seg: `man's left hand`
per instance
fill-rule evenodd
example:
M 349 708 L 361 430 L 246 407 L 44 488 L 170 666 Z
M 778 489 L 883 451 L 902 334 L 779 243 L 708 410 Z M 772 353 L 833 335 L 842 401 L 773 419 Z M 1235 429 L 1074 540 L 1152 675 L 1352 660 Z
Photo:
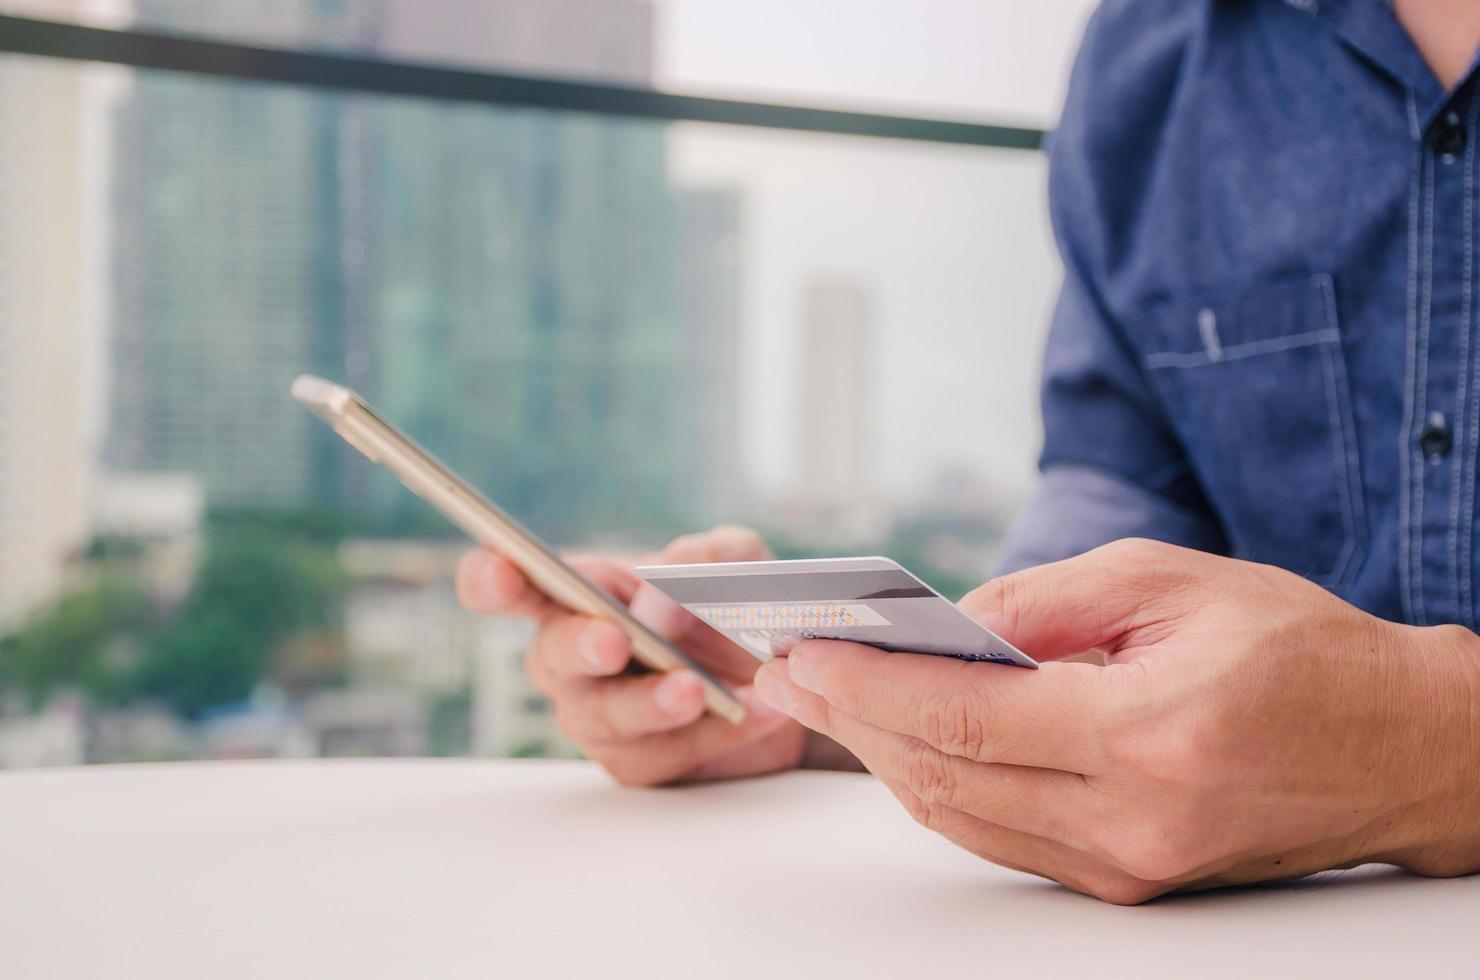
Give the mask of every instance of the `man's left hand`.
M 1046 662 L 1036 671 L 880 651 L 852 643 L 810 641 L 761 669 L 756 682 L 760 697 L 849 749 L 883 780 L 917 820 L 992 862 L 1041 875 L 1114 903 L 1137 903 L 1170 891 L 1292 877 L 1378 860 L 1431 876 L 1459 875 L 1480 869 L 1480 639 L 1460 627 L 1413 628 L 1376 619 L 1290 572 L 1149 542 L 1123 541 L 1073 559 L 998 579 L 966 597 L 963 608 L 1040 660 L 1053 661 L 1098 650 L 1106 664 Z

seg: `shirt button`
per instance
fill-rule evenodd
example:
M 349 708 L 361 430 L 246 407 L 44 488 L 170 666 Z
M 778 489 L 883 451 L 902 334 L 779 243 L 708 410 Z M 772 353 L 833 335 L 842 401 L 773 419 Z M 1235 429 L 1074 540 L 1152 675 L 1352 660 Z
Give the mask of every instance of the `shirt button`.
M 1419 436 L 1418 445 L 1425 457 L 1432 462 L 1437 462 L 1449 454 L 1453 444 L 1453 437 L 1445 415 L 1440 411 L 1431 412 Z
M 1457 113 L 1449 111 L 1432 130 L 1431 141 L 1434 150 L 1446 162 L 1452 162 L 1465 150 L 1467 136 L 1466 131 Z

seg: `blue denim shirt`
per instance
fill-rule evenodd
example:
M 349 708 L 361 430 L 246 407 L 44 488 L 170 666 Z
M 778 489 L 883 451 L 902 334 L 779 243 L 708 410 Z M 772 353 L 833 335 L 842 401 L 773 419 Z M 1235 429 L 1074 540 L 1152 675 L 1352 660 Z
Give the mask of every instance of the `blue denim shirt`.
M 1125 535 L 1149 536 L 1286 567 L 1384 618 L 1416 623 L 1456 622 L 1475 628 L 1477 459 L 1480 437 L 1476 273 L 1479 106 L 1472 77 L 1446 93 L 1384 0 L 1110 0 L 1091 21 L 1050 153 L 1050 204 L 1066 274 L 1048 342 L 1043 380 L 1044 484 L 1009 540 L 1007 568 L 1063 557 Z

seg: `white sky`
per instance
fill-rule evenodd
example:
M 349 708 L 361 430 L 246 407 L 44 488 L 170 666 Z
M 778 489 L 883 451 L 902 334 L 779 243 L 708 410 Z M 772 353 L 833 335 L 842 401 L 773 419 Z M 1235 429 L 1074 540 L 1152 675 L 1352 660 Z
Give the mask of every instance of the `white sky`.
M 1038 443 L 1037 376 L 1042 340 L 1059 273 L 1048 232 L 1041 156 L 1030 154 L 686 124 L 672 128 L 673 171 L 683 182 L 732 184 L 744 190 L 746 221 L 744 459 L 760 490 L 785 490 L 795 475 L 792 417 L 799 406 L 794 337 L 802 282 L 819 271 L 852 273 L 873 285 L 885 341 L 880 471 L 892 496 L 913 497 L 940 467 L 956 463 L 985 474 L 1007 494 L 1022 495 L 1030 485 Z M 664 0 L 660 6 L 659 85 L 708 94 L 1049 126 L 1057 115 L 1069 65 L 1093 0 L 913 0 Z

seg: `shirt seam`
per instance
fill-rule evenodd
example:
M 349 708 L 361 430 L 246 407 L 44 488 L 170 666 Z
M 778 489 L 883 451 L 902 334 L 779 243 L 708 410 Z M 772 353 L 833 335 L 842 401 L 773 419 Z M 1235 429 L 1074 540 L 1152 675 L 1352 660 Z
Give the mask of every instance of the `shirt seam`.
M 1463 462 L 1468 452 L 1467 434 L 1464 425 L 1471 393 L 1469 382 L 1470 366 L 1473 350 L 1471 337 L 1473 240 L 1470 230 L 1473 226 L 1475 139 L 1469 139 L 1465 150 L 1463 183 L 1464 187 L 1462 297 L 1459 336 L 1459 367 L 1457 379 L 1455 418 L 1458 442 L 1453 458 Z M 1460 529 L 1463 522 L 1461 504 L 1467 488 L 1463 465 L 1451 465 L 1450 492 L 1451 500 L 1447 535 L 1450 589 L 1457 619 L 1469 626 L 1472 622 L 1472 611 L 1468 609 L 1464 597 L 1462 554 Z M 1472 98 L 1468 116 L 1469 132 L 1474 133 L 1480 117 L 1480 98 Z M 1463 549 L 1464 559 L 1468 561 L 1468 549 Z
M 1433 268 L 1435 188 L 1436 178 L 1433 157 L 1420 148 L 1423 174 L 1424 216 L 1422 264 L 1422 296 L 1418 313 L 1418 344 L 1415 367 L 1415 399 L 1414 430 L 1410 432 L 1407 451 L 1413 463 L 1415 493 L 1413 523 L 1418 545 L 1411 553 L 1414 567 L 1414 597 L 1417 625 L 1427 625 L 1428 617 L 1424 588 L 1426 551 L 1424 538 L 1426 475 L 1422 456 L 1418 447 L 1419 429 L 1428 414 L 1428 364 L 1433 303 Z
M 1276 353 L 1324 343 L 1328 344 L 1339 341 L 1339 331 L 1329 328 L 1221 347 L 1219 356 L 1213 357 L 1207 351 L 1189 352 L 1158 352 L 1145 355 L 1142 362 L 1150 369 L 1199 367 L 1271 353 Z
M 1403 420 L 1399 431 L 1398 452 L 1400 469 L 1398 530 L 1400 599 L 1405 621 L 1416 621 L 1412 590 L 1411 536 L 1412 492 L 1411 462 L 1408 451 L 1413 423 L 1415 388 L 1414 384 L 1417 337 L 1417 291 L 1419 248 L 1419 203 L 1422 167 L 1422 147 L 1416 151 L 1410 180 L 1408 236 L 1408 264 L 1406 288 L 1405 345 L 1405 363 Z M 1414 102 L 1413 92 L 1409 91 L 1407 97 L 1411 120 Z

